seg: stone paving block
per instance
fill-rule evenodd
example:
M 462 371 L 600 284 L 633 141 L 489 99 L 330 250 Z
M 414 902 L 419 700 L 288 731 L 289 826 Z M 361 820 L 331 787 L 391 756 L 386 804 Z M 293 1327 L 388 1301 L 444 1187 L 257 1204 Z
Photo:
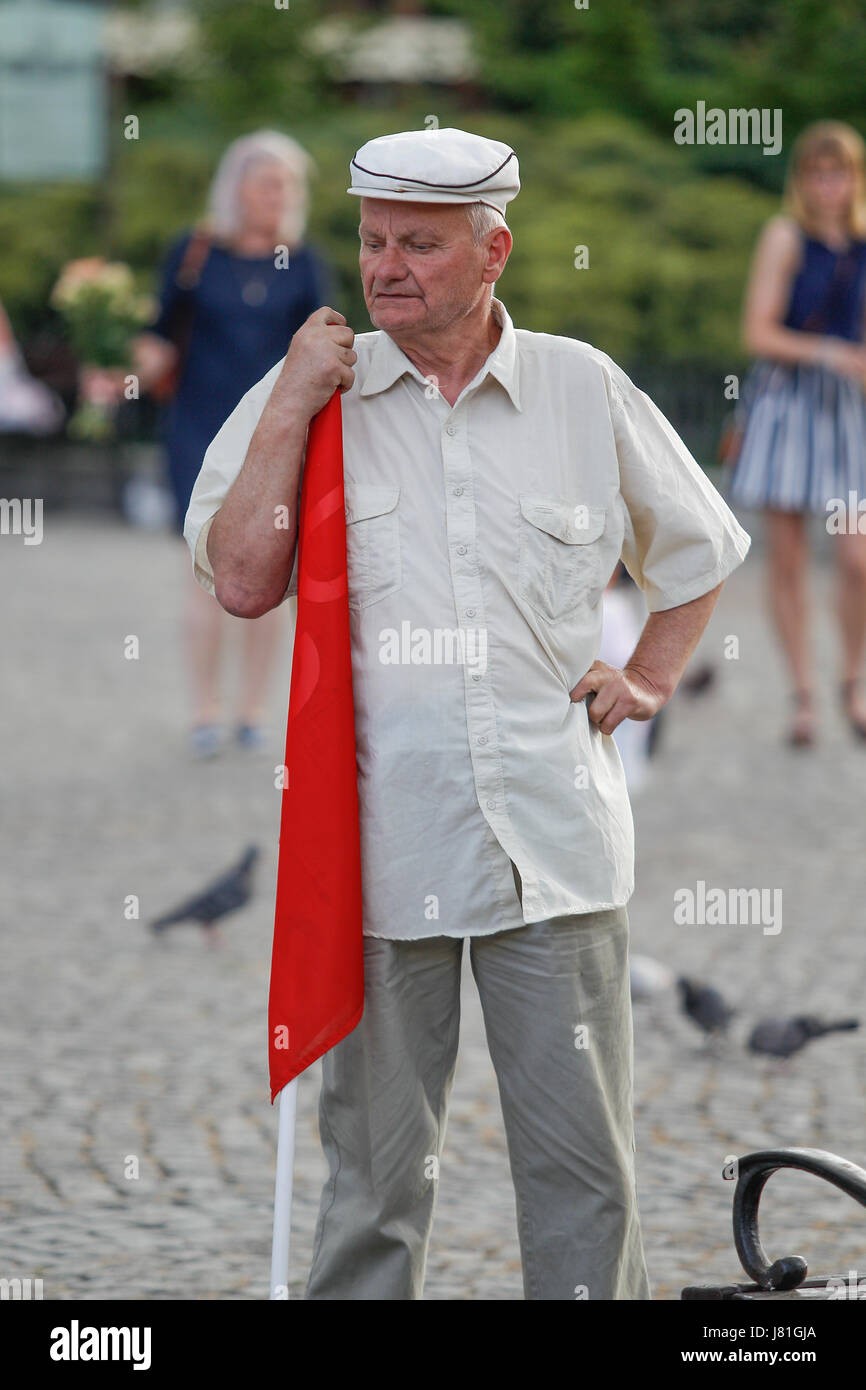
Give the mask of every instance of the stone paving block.
M 0 987 L 0 1046 L 7 1061 L 0 1076 L 0 1208 L 9 1273 L 45 1277 L 47 1298 L 266 1298 L 277 1113 L 267 1094 L 266 1015 L 279 816 L 272 765 L 281 762 L 291 655 L 288 629 L 269 704 L 275 744 L 268 757 L 248 760 L 234 750 L 207 766 L 186 755 L 187 690 L 179 610 L 185 551 L 174 537 L 142 535 L 110 522 L 51 517 L 39 553 L 3 552 L 17 611 L 4 645 L 7 784 L 15 787 L 16 817 L 4 834 L 15 871 L 3 889 L 12 923 Z M 639 1200 L 654 1298 L 677 1299 L 684 1283 L 739 1278 L 730 1232 L 731 1185 L 720 1177 L 726 1156 L 770 1145 L 817 1144 L 866 1163 L 866 1031 L 823 1039 L 784 1066 L 748 1054 L 744 1041 L 758 1016 L 800 1012 L 857 1015 L 862 1007 L 863 797 L 866 751 L 851 739 L 839 715 L 832 676 L 837 664 L 832 623 L 816 623 L 823 721 L 818 749 L 799 757 L 782 746 L 788 689 L 763 611 L 761 569 L 751 560 L 729 580 L 698 653 L 718 670 L 716 683 L 703 698 L 673 697 L 648 783 L 634 801 L 637 889 L 629 905 L 632 949 L 716 984 L 738 1009 L 726 1042 L 710 1049 L 679 1011 L 674 990 L 635 1005 L 635 1098 Z M 459 1059 L 445 1141 L 425 1296 L 431 1300 L 494 1301 L 523 1299 L 513 1195 L 499 1101 L 474 980 L 464 971 Z M 803 1251 L 814 1271 L 866 1270 L 866 1219 L 849 1199 L 805 1176 L 783 1174 L 771 1181 L 765 1197 L 765 1244 L 776 1253 Z M 211 951 L 195 926 L 178 927 L 156 941 L 146 923 L 228 866 L 249 842 L 262 846 L 252 904 L 225 924 L 222 947 Z M 326 1166 L 318 1142 L 317 1106 L 321 1067 L 317 1062 L 299 1087 L 291 1296 L 302 1296 Z M 711 886 L 781 890 L 782 930 L 768 934 L 761 923 L 678 926 L 674 894 L 700 880 Z M 832 575 L 822 568 L 815 575 L 815 609 L 830 612 Z M 140 1180 L 119 1177 L 127 1153 L 140 1154 Z M 123 638 L 140 637 L 139 661 L 124 661 Z M 739 638 L 739 659 L 724 657 L 727 635 Z M 123 916 L 129 894 L 138 896 L 139 919 Z

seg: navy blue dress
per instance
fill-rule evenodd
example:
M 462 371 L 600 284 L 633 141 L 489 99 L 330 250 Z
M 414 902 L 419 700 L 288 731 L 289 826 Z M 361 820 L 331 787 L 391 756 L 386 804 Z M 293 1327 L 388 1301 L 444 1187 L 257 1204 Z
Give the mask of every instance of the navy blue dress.
M 738 459 L 726 472 L 724 488 L 730 503 L 752 509 L 771 508 L 827 515 L 831 498 L 847 502 L 851 490 L 859 497 L 866 495 L 866 396 L 860 383 L 821 364 L 786 364 L 758 358 L 744 380 L 738 412 L 744 431 Z M 866 241 L 854 239 L 843 253 L 802 233 L 802 260 L 794 281 L 784 324 L 790 328 L 853 342 L 863 342 L 866 307 Z
M 285 354 L 294 333 L 313 311 L 329 300 L 332 282 L 324 261 L 307 245 L 290 252 L 288 267 L 277 269 L 272 254 L 261 257 L 240 256 L 213 241 L 196 287 L 183 291 L 174 281 L 191 234 L 187 231 L 172 244 L 163 263 L 159 316 L 149 330 L 169 339 L 179 305 L 191 296 L 194 310 L 191 335 L 177 393 L 165 410 L 160 431 L 167 455 L 168 472 L 175 502 L 177 531 L 181 533 L 189 501 L 206 449 L 244 394 Z

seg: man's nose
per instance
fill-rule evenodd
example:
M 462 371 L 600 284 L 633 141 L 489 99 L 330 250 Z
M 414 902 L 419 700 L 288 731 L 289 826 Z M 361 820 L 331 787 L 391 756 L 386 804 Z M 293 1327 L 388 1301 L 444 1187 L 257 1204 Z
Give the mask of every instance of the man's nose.
M 406 277 L 407 271 L 406 265 L 398 246 L 392 245 L 384 248 L 376 258 L 375 267 L 375 279 L 388 282 L 402 279 Z

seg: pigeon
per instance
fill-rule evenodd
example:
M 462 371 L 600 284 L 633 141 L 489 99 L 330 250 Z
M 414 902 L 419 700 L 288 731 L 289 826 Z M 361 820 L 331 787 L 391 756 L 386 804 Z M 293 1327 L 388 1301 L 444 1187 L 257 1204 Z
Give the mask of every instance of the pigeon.
M 677 982 L 681 997 L 682 1009 L 691 1020 L 709 1037 L 719 1033 L 725 1033 L 730 1020 L 737 1011 L 729 1006 L 721 995 L 716 989 L 692 979 L 681 977 Z
M 685 675 L 680 682 L 680 690 L 685 694 L 693 697 L 702 695 L 714 686 L 716 679 L 716 670 L 711 664 L 705 663 Z
M 764 1019 L 757 1023 L 748 1040 L 748 1046 L 751 1052 L 779 1057 L 789 1058 L 804 1047 L 812 1040 L 833 1032 L 857 1030 L 860 1021 L 854 1018 L 827 1022 L 814 1015 L 800 1015 L 781 1019 Z
M 252 871 L 259 852 L 258 846 L 249 846 L 238 863 L 230 870 L 212 883 L 200 893 L 186 900 L 178 907 L 150 923 L 152 930 L 158 934 L 170 926 L 192 920 L 201 924 L 211 945 L 216 945 L 218 938 L 215 924 L 220 919 L 244 906 L 250 899 Z

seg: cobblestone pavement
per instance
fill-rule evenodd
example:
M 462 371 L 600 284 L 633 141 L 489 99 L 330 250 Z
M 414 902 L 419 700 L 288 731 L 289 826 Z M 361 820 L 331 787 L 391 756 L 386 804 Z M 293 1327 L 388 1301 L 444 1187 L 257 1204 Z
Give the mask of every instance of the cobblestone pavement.
M 274 747 L 266 757 L 231 753 L 207 766 L 190 763 L 185 747 L 187 700 L 177 610 L 188 554 L 176 538 L 132 532 L 111 522 L 50 517 L 41 547 L 4 537 L 0 557 L 7 601 L 4 642 L 5 959 L 0 998 L 2 1124 L 2 1277 L 43 1277 L 46 1299 L 262 1299 L 267 1293 L 276 1112 L 268 1103 L 265 1026 L 279 806 L 272 766 L 281 761 L 289 658 L 282 660 L 273 685 Z M 760 567 L 752 560 L 730 580 L 700 650 L 720 667 L 717 686 L 699 701 L 674 698 L 651 781 L 635 800 L 638 887 L 630 905 L 633 949 L 713 980 L 741 1009 L 726 1048 L 710 1053 L 668 993 L 635 1005 L 637 1152 L 640 1203 L 654 1297 L 674 1300 L 685 1283 L 738 1277 L 730 1233 L 731 1185 L 720 1178 L 725 1156 L 775 1144 L 816 1145 L 864 1161 L 864 1032 L 823 1039 L 786 1067 L 750 1057 L 741 1041 L 752 1017 L 776 1011 L 858 1012 L 863 998 L 864 781 L 866 752 L 847 734 L 835 705 L 835 634 L 826 622 L 818 634 L 825 718 L 820 752 L 790 754 L 780 742 L 782 674 L 762 612 Z M 460 1057 L 448 1128 L 426 1291 L 428 1299 L 521 1299 L 522 1291 L 513 1199 L 499 1105 L 474 986 L 467 971 Z M 816 1272 L 866 1271 L 866 1225 L 850 1199 L 802 1174 L 781 1174 L 765 1196 L 765 1244 L 775 1254 L 802 1252 Z M 254 903 L 226 925 L 224 948 L 209 951 L 194 927 L 177 928 L 157 943 L 142 924 L 225 867 L 250 840 L 264 846 Z M 766 935 L 759 925 L 682 927 L 673 921 L 673 894 L 701 879 L 710 885 L 783 889 L 782 933 Z M 303 1286 L 323 1170 L 316 1129 L 318 1065 L 301 1083 L 296 1173 L 292 1296 Z M 125 660 L 122 645 L 128 633 L 140 638 L 140 660 Z M 740 637 L 740 659 L 725 660 L 722 642 L 730 633 Z M 142 922 L 124 918 L 124 902 L 139 894 Z M 826 605 L 831 575 L 825 566 L 815 579 Z

